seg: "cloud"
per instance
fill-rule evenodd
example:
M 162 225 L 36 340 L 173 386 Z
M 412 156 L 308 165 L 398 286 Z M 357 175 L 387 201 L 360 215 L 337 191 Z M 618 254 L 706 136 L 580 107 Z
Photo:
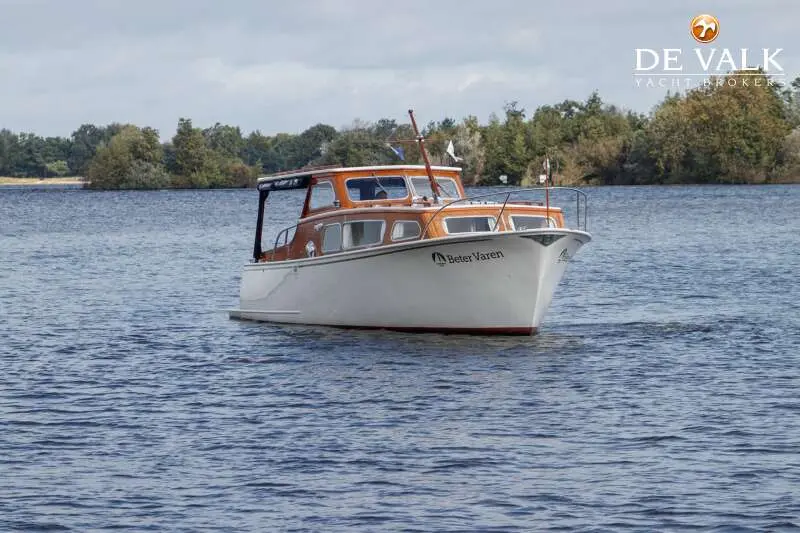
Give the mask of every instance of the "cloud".
M 179 117 L 190 117 L 200 126 L 220 121 L 266 132 L 300 131 L 320 121 L 340 127 L 356 118 L 375 120 L 382 117 L 404 119 L 407 107 L 415 107 L 422 121 L 473 114 L 484 120 L 513 99 L 528 109 L 569 98 L 583 99 L 596 88 L 606 101 L 645 112 L 663 96 L 663 91 L 637 89 L 631 77 L 634 47 L 689 46 L 686 27 L 696 8 L 688 1 L 659 5 L 619 0 L 598 3 L 586 0 L 541 4 L 512 0 L 427 2 L 414 0 L 390 4 L 368 0 L 313 0 L 288 2 L 189 0 L 156 1 L 74 0 L 67 2 L 36 0 L 0 0 L 0 126 L 48 135 L 66 135 L 83 123 L 131 122 L 155 127 L 170 137 Z M 791 50 L 794 29 L 784 21 L 798 19 L 800 8 L 793 2 L 746 3 L 716 1 L 704 7 L 721 17 L 723 46 L 783 46 L 787 71 L 797 72 L 797 50 Z

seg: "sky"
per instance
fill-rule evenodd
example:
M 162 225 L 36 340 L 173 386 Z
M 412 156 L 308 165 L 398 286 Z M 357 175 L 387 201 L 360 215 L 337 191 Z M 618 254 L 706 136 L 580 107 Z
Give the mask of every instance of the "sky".
M 665 96 L 667 89 L 635 85 L 635 48 L 683 48 L 688 55 L 696 45 L 689 33 L 689 22 L 696 14 L 711 13 L 721 22 L 716 48 L 783 48 L 779 58 L 788 80 L 800 75 L 800 3 L 795 0 L 718 1 L 570 0 L 535 2 L 531 0 L 403 0 L 395 3 L 372 0 L 159 0 L 0 0 L 0 128 L 65 137 L 82 124 L 130 123 L 158 128 L 163 139 L 173 136 L 179 117 L 191 118 L 196 126 L 206 127 L 218 122 L 270 134 L 281 132 L 298 133 L 319 122 L 345 128 L 356 119 L 369 122 L 388 117 L 406 122 L 408 108 L 414 108 L 420 122 L 475 115 L 483 122 L 513 100 L 527 110 L 568 99 L 584 100 L 595 89 L 608 104 L 647 113 Z

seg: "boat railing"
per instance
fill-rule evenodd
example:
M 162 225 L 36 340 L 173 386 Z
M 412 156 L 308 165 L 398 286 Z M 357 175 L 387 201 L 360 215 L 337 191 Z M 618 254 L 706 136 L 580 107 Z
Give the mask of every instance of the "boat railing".
M 280 246 L 284 247 L 288 245 L 289 239 L 288 241 L 289 232 L 297 227 L 299 223 L 292 225 L 287 227 L 281 230 L 276 236 L 274 244 L 270 261 L 274 261 L 275 255 L 278 248 L 281 239 L 283 236 L 283 244 Z
M 503 214 L 512 196 L 521 193 L 544 193 L 547 197 L 552 193 L 566 191 L 575 193 L 575 206 L 576 230 L 587 231 L 588 200 L 586 193 L 579 189 L 567 187 L 533 187 L 531 188 L 518 188 L 465 197 L 448 202 L 439 208 L 427 222 L 420 234 L 419 240 L 426 238 L 428 230 L 436 218 L 443 212 L 454 205 L 462 203 L 473 203 L 477 200 L 492 197 L 504 197 L 502 202 L 490 202 L 499 206 L 499 212 L 492 231 L 497 231 Z M 542 202 L 536 202 L 541 206 L 546 204 Z M 484 205 L 490 204 L 488 202 L 480 202 Z
M 580 230 L 587 231 L 587 216 L 588 212 L 587 195 L 580 189 L 565 187 L 537 187 L 535 188 L 518 188 L 471 196 L 450 201 L 440 207 L 427 222 L 420 233 L 419 240 L 426 238 L 429 228 L 439 215 L 454 205 L 468 203 L 476 203 L 476 199 L 482 205 L 496 205 L 498 209 L 498 214 L 492 231 L 497 231 L 504 212 L 509 204 L 513 204 L 512 196 L 524 193 L 543 193 L 547 195 L 565 191 L 575 193 L 575 228 Z M 274 261 L 277 252 L 280 247 L 286 247 L 289 243 L 289 234 L 298 228 L 299 222 L 282 229 L 276 236 L 271 254 L 270 261 Z M 480 201 L 492 197 L 501 197 L 503 201 L 488 202 Z M 537 201 L 536 205 L 542 206 L 546 205 L 544 201 Z

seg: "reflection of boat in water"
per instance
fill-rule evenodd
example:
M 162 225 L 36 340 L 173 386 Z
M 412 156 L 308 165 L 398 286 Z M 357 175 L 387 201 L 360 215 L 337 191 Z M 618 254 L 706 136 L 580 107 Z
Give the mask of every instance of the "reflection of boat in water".
M 566 229 L 563 211 L 544 202 L 511 200 L 521 194 L 547 195 L 553 188 L 525 189 L 497 192 L 470 198 L 465 195 L 458 168 L 429 166 L 421 166 L 387 166 L 305 169 L 259 179 L 259 207 L 253 261 L 243 268 L 240 293 L 240 308 L 230 313 L 233 318 L 276 322 L 415 331 L 528 334 L 537 330 L 570 258 L 592 238 L 585 230 L 585 195 L 575 189 L 577 229 Z M 299 223 L 278 233 L 272 249 L 263 250 L 261 237 L 266 199 L 273 190 L 308 189 Z

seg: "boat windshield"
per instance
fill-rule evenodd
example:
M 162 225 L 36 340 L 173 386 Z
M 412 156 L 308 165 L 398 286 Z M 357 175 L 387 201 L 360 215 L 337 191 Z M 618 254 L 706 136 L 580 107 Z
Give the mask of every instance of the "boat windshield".
M 346 184 L 349 196 L 352 201 L 362 201 L 380 199 L 399 199 L 406 198 L 408 194 L 406 183 L 404 178 L 399 176 L 372 176 L 374 177 L 355 178 L 347 179 Z
M 442 198 L 461 198 L 455 180 L 451 178 L 440 177 L 436 177 L 436 181 L 440 188 Z M 430 185 L 429 177 L 411 177 L 410 179 L 413 187 L 415 196 L 420 197 L 432 198 L 433 194 Z

